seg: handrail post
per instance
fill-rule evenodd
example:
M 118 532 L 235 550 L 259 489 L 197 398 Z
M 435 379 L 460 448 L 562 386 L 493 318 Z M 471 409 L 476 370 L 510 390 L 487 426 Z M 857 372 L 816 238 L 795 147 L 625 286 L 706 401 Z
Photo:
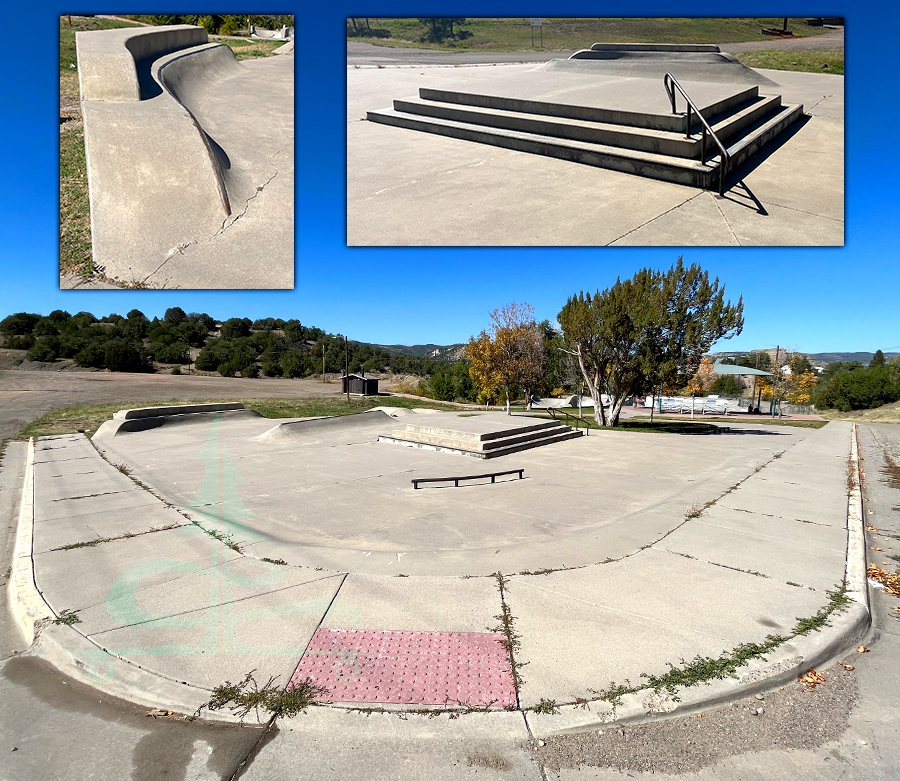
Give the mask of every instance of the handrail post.
M 689 101 L 687 105 L 686 120 L 686 138 L 691 139 L 691 105 Z

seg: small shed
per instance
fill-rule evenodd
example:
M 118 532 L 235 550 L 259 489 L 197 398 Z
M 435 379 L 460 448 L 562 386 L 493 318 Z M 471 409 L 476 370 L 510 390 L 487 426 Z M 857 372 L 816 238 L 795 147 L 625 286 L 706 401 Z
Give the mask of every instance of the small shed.
M 378 395 L 378 379 L 357 374 L 351 374 L 348 376 L 342 376 L 342 393 L 347 393 L 349 383 L 349 393 L 358 395 L 367 396 Z

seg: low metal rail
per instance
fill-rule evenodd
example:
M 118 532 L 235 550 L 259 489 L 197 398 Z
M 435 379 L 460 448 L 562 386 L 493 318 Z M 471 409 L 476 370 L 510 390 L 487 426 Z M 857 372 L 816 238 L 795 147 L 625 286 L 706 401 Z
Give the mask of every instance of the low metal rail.
M 417 478 L 411 480 L 415 490 L 418 489 L 420 483 L 446 482 L 453 481 L 455 487 L 459 487 L 459 482 L 465 480 L 484 479 L 490 477 L 492 485 L 496 481 L 496 477 L 514 474 L 518 474 L 519 479 L 524 479 L 524 469 L 509 470 L 491 473 L 474 475 L 450 477 L 428 478 Z
M 668 95 L 671 105 L 673 114 L 677 114 L 675 92 L 676 88 L 685 99 L 687 104 L 686 125 L 686 138 L 691 138 L 691 127 L 692 123 L 691 114 L 693 110 L 702 124 L 701 149 L 701 164 L 705 164 L 706 158 L 706 134 L 708 133 L 719 149 L 721 153 L 719 194 L 724 195 L 725 176 L 730 166 L 730 157 L 726 149 L 702 114 L 699 109 L 673 75 L 667 72 L 664 77 L 664 87 Z

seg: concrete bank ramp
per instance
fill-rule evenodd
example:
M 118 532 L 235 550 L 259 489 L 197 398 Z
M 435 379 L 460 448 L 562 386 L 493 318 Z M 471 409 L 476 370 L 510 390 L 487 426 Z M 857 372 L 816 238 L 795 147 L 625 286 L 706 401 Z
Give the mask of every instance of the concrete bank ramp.
M 100 440 L 122 434 L 147 430 L 167 426 L 191 425 L 198 423 L 207 423 L 217 416 L 232 418 L 262 417 L 257 411 L 245 409 L 238 401 L 228 403 L 190 404 L 120 410 L 115 413 L 113 419 L 105 422 L 98 428 L 92 438 Z
M 375 442 L 379 433 L 389 431 L 395 420 L 392 416 L 381 410 L 372 410 L 362 413 L 287 421 L 279 424 L 257 436 L 255 440 L 285 440 L 294 441 L 300 444 L 345 444 L 351 441 L 359 441 L 361 435 L 367 440 Z
M 215 288 L 289 288 L 293 286 L 293 56 L 239 63 L 229 47 L 208 42 L 203 28 L 183 25 L 153 28 L 130 28 L 76 33 L 91 213 L 93 263 L 112 281 L 155 287 Z

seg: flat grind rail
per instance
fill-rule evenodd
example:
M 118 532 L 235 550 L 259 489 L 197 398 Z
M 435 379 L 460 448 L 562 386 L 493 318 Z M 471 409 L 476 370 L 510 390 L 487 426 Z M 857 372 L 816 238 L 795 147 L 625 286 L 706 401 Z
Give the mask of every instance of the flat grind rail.
M 668 95 L 672 109 L 672 113 L 676 114 L 676 103 L 675 88 L 682 94 L 687 103 L 686 126 L 686 138 L 691 138 L 691 111 L 695 112 L 702 124 L 701 149 L 701 164 L 705 164 L 706 158 L 706 137 L 707 131 L 721 152 L 719 196 L 724 194 L 725 175 L 730 166 L 730 157 L 723 144 L 718 138 L 696 105 L 673 75 L 667 72 L 664 77 L 664 87 Z
M 474 475 L 450 477 L 428 478 L 417 478 L 411 480 L 415 490 L 418 489 L 420 483 L 445 482 L 453 481 L 455 487 L 459 487 L 459 482 L 465 480 L 483 479 L 490 477 L 492 484 L 495 483 L 496 477 L 514 474 L 518 474 L 519 479 L 524 479 L 523 475 L 524 469 L 509 470 L 491 473 Z

